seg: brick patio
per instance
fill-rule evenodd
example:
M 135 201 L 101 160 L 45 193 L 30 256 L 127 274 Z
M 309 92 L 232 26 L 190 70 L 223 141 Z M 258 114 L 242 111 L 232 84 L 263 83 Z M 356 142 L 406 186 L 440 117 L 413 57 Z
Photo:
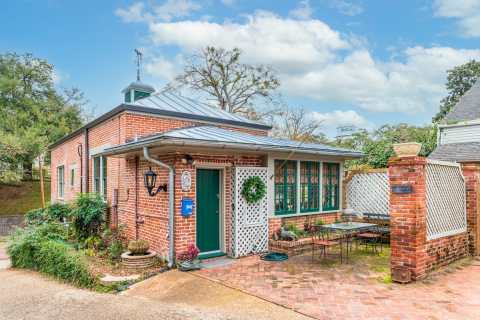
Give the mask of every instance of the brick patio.
M 379 280 L 379 273 L 354 265 L 344 265 L 332 267 L 321 265 L 318 261 L 312 262 L 310 255 L 295 257 L 284 262 L 265 262 L 254 256 L 240 259 L 227 266 L 201 270 L 195 274 L 243 291 L 318 319 L 480 319 L 480 260 L 463 261 L 457 265 L 431 275 L 427 280 L 408 285 L 386 284 Z

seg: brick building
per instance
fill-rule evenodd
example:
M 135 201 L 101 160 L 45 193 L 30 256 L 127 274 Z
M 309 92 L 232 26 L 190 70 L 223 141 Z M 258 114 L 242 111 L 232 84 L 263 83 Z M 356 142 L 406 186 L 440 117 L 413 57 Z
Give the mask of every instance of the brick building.
M 125 102 L 52 145 L 51 150 L 52 185 L 51 202 L 70 201 L 81 192 L 99 192 L 109 205 L 112 225 L 124 224 L 129 239 L 141 238 L 149 240 L 153 249 L 170 261 L 190 244 L 196 244 L 205 256 L 227 255 L 238 256 L 267 250 L 269 235 L 285 221 L 302 225 L 308 219 L 334 220 L 341 209 L 343 165 L 345 160 L 361 157 L 362 153 L 318 144 L 303 143 L 268 137 L 271 127 L 169 92 L 154 92 L 153 88 L 135 81 L 124 90 Z M 258 176 L 266 188 L 266 196 L 255 202 L 247 202 L 242 193 L 244 183 L 252 176 Z

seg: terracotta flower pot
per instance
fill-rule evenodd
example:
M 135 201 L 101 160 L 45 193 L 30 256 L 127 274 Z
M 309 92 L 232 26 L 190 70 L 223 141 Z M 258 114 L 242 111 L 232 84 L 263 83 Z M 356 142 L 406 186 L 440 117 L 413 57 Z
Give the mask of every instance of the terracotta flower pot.
M 411 143 L 403 143 L 393 144 L 393 148 L 395 152 L 398 157 L 408 157 L 417 156 L 421 150 L 422 144 L 414 142 L 409 142 Z

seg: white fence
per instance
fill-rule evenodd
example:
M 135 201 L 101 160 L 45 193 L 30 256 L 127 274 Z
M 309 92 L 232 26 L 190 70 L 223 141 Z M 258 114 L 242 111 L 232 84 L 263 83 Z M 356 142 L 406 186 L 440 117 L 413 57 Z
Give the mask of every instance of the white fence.
M 366 170 L 368 171 L 351 172 L 345 181 L 346 197 L 346 208 L 352 208 L 355 212 L 364 213 L 389 214 L 389 179 L 386 170 Z
M 234 174 L 234 198 L 233 196 L 234 206 L 232 224 L 232 240 L 233 246 L 232 251 L 234 257 L 244 256 L 253 253 L 260 253 L 268 250 L 268 200 L 266 196 L 255 204 L 248 204 L 241 194 L 244 182 L 248 177 L 255 176 L 259 176 L 267 186 L 267 167 L 235 167 Z
M 427 240 L 429 240 L 461 233 L 467 231 L 466 208 L 466 196 L 465 183 L 460 164 L 440 161 L 428 160 L 426 166 L 426 188 L 427 210 Z

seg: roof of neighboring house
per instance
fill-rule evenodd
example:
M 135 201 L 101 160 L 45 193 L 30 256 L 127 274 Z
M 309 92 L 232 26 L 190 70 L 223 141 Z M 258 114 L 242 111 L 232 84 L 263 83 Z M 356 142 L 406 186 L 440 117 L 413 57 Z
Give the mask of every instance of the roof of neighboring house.
M 321 144 L 305 143 L 295 141 L 256 135 L 224 129 L 212 126 L 198 126 L 173 130 L 146 137 L 141 138 L 137 140 L 113 147 L 105 149 L 103 154 L 108 155 L 121 154 L 136 150 L 145 146 L 170 145 L 178 145 L 197 146 L 242 149 L 253 151 L 277 151 L 339 156 L 351 158 L 358 158 L 363 156 L 363 153 L 351 150 L 333 147 Z
M 448 161 L 463 162 L 475 162 L 480 161 L 480 142 L 469 142 L 467 143 L 455 143 L 439 145 L 428 157 L 428 158 L 436 160 Z
M 88 123 L 70 134 L 65 136 L 49 146 L 50 149 L 77 135 L 86 129 L 91 128 L 100 123 L 124 111 L 129 111 L 177 118 L 181 118 L 186 120 L 201 121 L 219 124 L 231 125 L 241 127 L 264 130 L 271 130 L 271 126 L 245 118 L 237 114 L 233 114 L 215 107 L 182 96 L 176 93 L 162 91 L 136 101 L 132 103 L 124 103 Z
M 453 108 L 446 116 L 445 119 L 447 122 L 452 121 L 467 121 L 471 120 L 480 119 L 480 80 L 478 80 L 460 99 L 459 101 Z

